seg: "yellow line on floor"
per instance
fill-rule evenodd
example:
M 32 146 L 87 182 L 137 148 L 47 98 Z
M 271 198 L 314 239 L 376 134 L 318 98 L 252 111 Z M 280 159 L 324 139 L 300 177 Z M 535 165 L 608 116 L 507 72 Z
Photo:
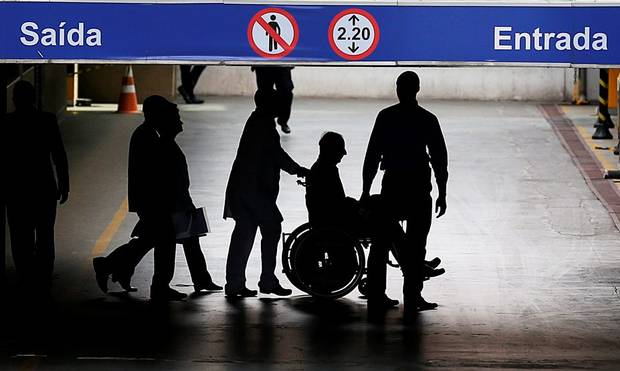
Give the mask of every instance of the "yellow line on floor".
M 126 197 L 121 204 L 119 208 L 115 214 L 112 220 L 97 241 L 91 253 L 92 257 L 102 255 L 106 251 L 112 239 L 116 234 L 120 226 L 127 215 L 128 211 L 128 200 Z
M 608 154 L 610 150 L 606 150 L 596 149 L 597 146 L 601 146 L 601 144 L 595 142 L 591 139 L 592 133 L 588 128 L 581 126 L 577 126 L 580 135 L 591 149 L 595 156 L 601 163 L 605 169 L 609 170 L 618 169 L 618 164 L 609 157 Z

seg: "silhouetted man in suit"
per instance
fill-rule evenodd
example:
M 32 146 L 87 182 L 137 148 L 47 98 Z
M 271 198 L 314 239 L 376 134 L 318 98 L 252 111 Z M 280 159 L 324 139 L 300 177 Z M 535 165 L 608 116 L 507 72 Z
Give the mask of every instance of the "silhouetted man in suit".
M 186 103 L 191 104 L 199 104 L 204 103 L 204 100 L 197 98 L 194 93 L 194 89 L 202 73 L 206 69 L 206 65 L 180 65 L 181 79 L 181 86 L 179 86 L 177 90 L 181 95 Z
M 279 188 L 280 170 L 303 177 L 308 170 L 299 165 L 281 148 L 279 136 L 275 127 L 275 119 L 277 112 L 275 102 L 277 98 L 273 89 L 257 91 L 254 97 L 256 108 L 246 123 L 241 137 L 236 157 L 233 164 L 227 187 L 224 211 L 224 218 L 234 218 L 235 225 L 232 235 L 227 259 L 225 292 L 228 297 L 240 297 L 255 296 L 257 292 L 246 287 L 245 271 L 257 229 L 260 228 L 262 238 L 261 245 L 262 272 L 259 283 L 260 293 L 273 294 L 283 296 L 290 295 L 292 291 L 281 286 L 275 274 L 277 247 L 281 231 L 282 216 L 276 204 Z
M 54 230 L 57 202 L 63 203 L 67 201 L 69 192 L 69 184 L 68 161 L 55 115 L 35 109 L 35 89 L 29 82 L 20 81 L 15 84 L 13 91 L 13 101 L 16 108 L 14 112 L 6 116 L 3 125 L 2 143 L 3 179 L 13 257 L 19 281 L 27 288 L 36 288 L 47 293 L 51 287 L 51 283 L 55 257 Z
M 151 300 L 182 300 L 186 295 L 168 287 L 174 273 L 175 261 L 176 237 L 172 220 L 172 213 L 194 208 L 189 192 L 189 178 L 184 154 L 175 141 L 175 137 L 182 131 L 182 123 L 176 105 L 157 95 L 146 98 L 143 107 L 145 122 L 134 131 L 130 140 L 128 188 L 129 211 L 137 213 L 143 226 L 144 238 L 150 239 L 146 245 L 154 245 L 155 265 L 151 288 Z
M 293 92 L 294 86 L 292 80 L 291 71 L 294 67 L 274 66 L 257 66 L 250 68 L 255 72 L 258 90 L 273 90 L 275 85 L 277 96 L 275 107 L 277 112 L 277 122 L 283 132 L 287 134 L 291 132 L 288 122 L 291 114 L 291 110 L 293 99 Z
M 399 76 L 396 83 L 399 103 L 383 110 L 378 115 L 369 142 L 363 167 L 363 190 L 362 199 L 368 198 L 371 186 L 379 166 L 385 171 L 382 182 L 381 194 L 387 208 L 386 218 L 407 221 L 406 239 L 407 247 L 403 249 L 400 259 L 404 275 L 404 285 L 403 290 L 405 310 L 410 313 L 417 310 L 434 309 L 438 304 L 426 302 L 421 295 L 423 285 L 427 235 L 430 230 L 433 210 L 430 192 L 432 188 L 430 163 L 433 169 L 438 189 L 438 197 L 435 210 L 440 218 L 446 211 L 446 188 L 448 176 L 447 165 L 447 150 L 438 120 L 433 114 L 419 106 L 416 98 L 420 85 L 419 77 L 413 71 L 406 71 Z M 385 291 L 385 276 L 388 247 L 384 242 L 370 252 L 368 269 L 369 285 L 369 310 L 374 301 L 380 301 Z

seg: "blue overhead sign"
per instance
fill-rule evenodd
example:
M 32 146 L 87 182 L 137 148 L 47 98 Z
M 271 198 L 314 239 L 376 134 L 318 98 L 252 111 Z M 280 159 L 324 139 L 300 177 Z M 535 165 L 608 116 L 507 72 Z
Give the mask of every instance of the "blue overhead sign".
M 620 65 L 620 7 L 436 6 L 340 6 L 332 5 L 268 6 L 241 4 L 183 3 L 61 3 L 39 2 L 0 2 L 0 61 L 133 61 L 137 62 L 172 61 L 242 62 L 279 61 L 286 63 L 357 62 L 380 63 L 507 63 L 601 65 Z

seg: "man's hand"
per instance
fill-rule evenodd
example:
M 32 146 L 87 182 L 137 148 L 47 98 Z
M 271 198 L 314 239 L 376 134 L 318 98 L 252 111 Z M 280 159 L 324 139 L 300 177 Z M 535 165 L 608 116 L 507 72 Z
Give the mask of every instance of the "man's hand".
M 301 165 L 297 171 L 297 177 L 303 178 L 307 177 L 310 172 L 310 170 L 304 167 L 301 167 Z
M 438 218 L 444 215 L 447 209 L 446 199 L 444 195 L 443 197 L 439 197 L 436 202 L 436 205 L 435 212 L 439 214 L 437 214 L 437 218 Z
M 60 204 L 64 204 L 67 201 L 68 197 L 68 192 L 66 191 L 59 191 L 58 194 L 57 199 L 58 199 Z

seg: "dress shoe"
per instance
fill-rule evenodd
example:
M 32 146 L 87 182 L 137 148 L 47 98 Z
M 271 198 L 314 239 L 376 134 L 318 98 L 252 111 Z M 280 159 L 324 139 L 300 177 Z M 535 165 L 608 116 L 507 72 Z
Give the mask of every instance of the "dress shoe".
M 191 95 L 190 93 L 189 98 L 190 96 L 189 101 L 188 103 L 193 104 L 200 104 L 204 103 L 204 100 L 197 98 L 192 94 Z
M 151 301 L 161 301 L 159 302 L 167 301 L 179 301 L 184 299 L 188 296 L 184 293 L 182 293 L 169 287 L 159 288 L 155 289 L 151 286 Z
M 106 259 L 105 257 L 98 257 L 93 259 L 93 265 L 95 272 L 96 276 L 96 280 L 99 288 L 106 294 L 108 290 L 108 278 L 110 273 L 107 268 Z
M 291 128 L 286 124 L 282 124 L 281 126 L 280 124 L 282 132 L 286 134 L 290 134 L 291 132 Z
M 193 102 L 191 102 L 191 97 L 182 85 L 178 87 L 177 90 L 184 100 L 185 102 L 189 104 Z
M 260 289 L 260 293 L 265 294 L 273 294 L 279 296 L 288 296 L 292 294 L 292 290 L 290 289 L 283 288 L 282 286 L 278 284 L 279 285 L 272 287 L 274 288 L 258 288 Z
M 123 289 L 128 292 L 135 292 L 139 290 L 137 288 L 132 286 L 131 283 L 131 275 L 129 274 L 123 274 L 113 273 L 111 278 L 113 282 L 118 282 Z
M 442 260 L 438 257 L 436 257 L 429 261 L 424 262 L 427 264 L 425 265 L 427 265 L 434 269 L 435 268 L 436 268 L 440 265 L 441 261 Z
M 194 284 L 194 291 L 197 292 L 204 290 L 207 291 L 219 291 L 223 289 L 223 287 L 216 284 L 212 281 L 207 281 L 209 282 L 203 282 L 198 284 Z
M 241 289 L 237 290 L 233 290 L 225 289 L 225 293 L 226 297 L 233 298 L 254 297 L 258 294 L 256 290 L 251 290 L 245 287 Z
M 445 273 L 445 269 L 444 268 L 434 269 L 431 267 L 427 265 L 425 265 L 424 270 L 424 276 L 427 278 L 431 278 L 436 277 Z
M 438 304 L 437 303 L 427 302 L 424 298 L 420 297 L 417 299 L 416 306 L 417 310 L 419 311 L 432 310 L 437 308 Z
M 399 305 L 399 300 L 389 298 L 387 295 L 385 295 L 376 299 L 372 298 L 368 298 L 368 307 L 370 311 L 377 310 L 386 310 L 395 307 Z

